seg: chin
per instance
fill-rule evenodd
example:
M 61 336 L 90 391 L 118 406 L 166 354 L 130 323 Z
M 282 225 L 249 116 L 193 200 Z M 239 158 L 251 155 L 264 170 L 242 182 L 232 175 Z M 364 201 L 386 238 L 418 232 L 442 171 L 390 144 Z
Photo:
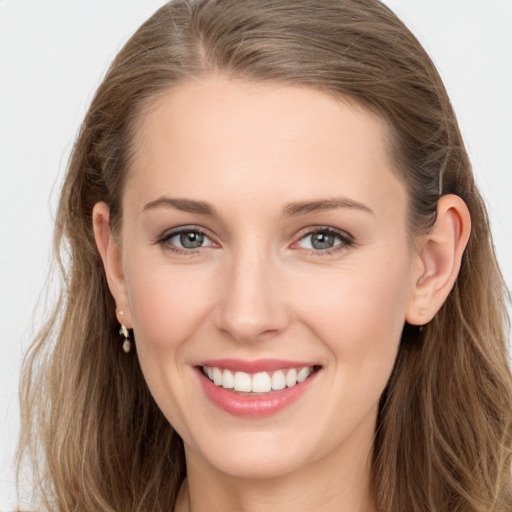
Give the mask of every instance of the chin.
M 305 462 L 295 458 L 282 454 L 271 456 L 267 456 L 260 454 L 254 454 L 250 451 L 249 453 L 242 454 L 234 452 L 230 452 L 228 457 L 224 457 L 220 460 L 216 459 L 208 461 L 220 472 L 235 478 L 248 479 L 255 479 L 278 478 L 294 472 L 304 466 Z
M 210 436 L 210 443 L 206 446 L 187 450 L 187 458 L 191 460 L 199 458 L 204 463 L 221 473 L 235 478 L 254 479 L 274 478 L 281 477 L 294 472 L 320 457 L 319 450 L 313 449 L 318 443 L 312 443 L 312 439 L 299 439 L 290 432 L 284 433 L 256 432 L 252 431 L 238 434 L 226 434 L 219 439 L 218 437 Z M 310 446 L 309 450 L 304 450 L 304 446 Z

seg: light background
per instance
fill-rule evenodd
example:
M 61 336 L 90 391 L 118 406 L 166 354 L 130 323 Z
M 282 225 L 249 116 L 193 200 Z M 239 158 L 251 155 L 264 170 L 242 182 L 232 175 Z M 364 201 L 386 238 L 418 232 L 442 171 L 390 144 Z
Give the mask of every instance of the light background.
M 41 319 L 41 307 L 33 314 L 47 275 L 53 219 L 59 187 L 76 132 L 94 92 L 110 61 L 139 24 L 164 2 L 159 0 L 0 0 L 0 350 L 0 511 L 14 510 L 15 494 L 12 461 L 19 425 L 17 391 L 21 357 Z M 498 256 L 510 288 L 512 280 L 512 0 L 385 0 L 419 38 L 433 58 L 443 77 L 458 116 L 478 181 L 489 206 Z

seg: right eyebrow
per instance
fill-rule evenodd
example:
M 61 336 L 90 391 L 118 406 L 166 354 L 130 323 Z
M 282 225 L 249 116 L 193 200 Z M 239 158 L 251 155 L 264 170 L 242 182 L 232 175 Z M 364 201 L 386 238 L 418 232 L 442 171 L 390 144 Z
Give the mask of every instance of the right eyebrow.
M 161 197 L 144 205 L 143 211 L 151 210 L 153 209 L 162 207 L 175 209 L 180 211 L 214 217 L 218 216 L 214 207 L 210 203 L 182 198 L 172 198 L 165 196 Z

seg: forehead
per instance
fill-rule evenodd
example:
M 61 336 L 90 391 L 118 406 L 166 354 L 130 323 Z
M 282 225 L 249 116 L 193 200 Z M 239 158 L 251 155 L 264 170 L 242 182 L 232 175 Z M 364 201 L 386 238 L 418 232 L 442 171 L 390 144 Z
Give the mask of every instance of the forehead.
M 292 201 L 342 194 L 358 201 L 379 199 L 384 194 L 404 200 L 405 190 L 394 173 L 387 142 L 386 125 L 378 116 L 351 101 L 336 98 L 313 89 L 279 84 L 257 83 L 212 76 L 180 84 L 160 96 L 142 117 L 134 135 L 135 155 L 128 187 L 140 201 L 150 201 L 163 194 L 178 195 L 189 197 L 199 195 L 210 201 L 226 201 L 226 191 L 233 200 L 239 196 L 258 201 L 272 190 L 277 191 L 279 200 Z

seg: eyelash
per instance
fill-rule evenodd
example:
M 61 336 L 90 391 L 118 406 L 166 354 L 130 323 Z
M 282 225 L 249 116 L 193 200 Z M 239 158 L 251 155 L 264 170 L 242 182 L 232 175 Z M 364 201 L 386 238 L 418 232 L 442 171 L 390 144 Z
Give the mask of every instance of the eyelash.
M 196 255 L 200 249 L 216 245 L 202 228 L 193 225 L 191 226 L 185 226 L 174 229 L 157 238 L 154 243 L 162 245 L 165 249 L 181 255 L 190 256 Z M 171 239 L 184 233 L 196 233 L 211 241 L 211 245 L 203 246 L 196 248 L 182 248 L 170 243 Z
M 331 248 L 325 249 L 303 249 L 308 251 L 310 255 L 317 256 L 328 256 L 336 254 L 339 252 L 346 250 L 355 245 L 354 237 L 347 232 L 327 226 L 318 226 L 320 227 L 307 228 L 307 231 L 292 245 L 296 245 L 300 242 L 316 234 L 326 234 L 334 237 L 340 241 Z
M 196 255 L 200 249 L 217 245 L 215 244 L 204 230 L 198 226 L 183 226 L 166 233 L 156 239 L 154 243 L 161 245 L 166 249 L 175 253 L 187 256 L 192 256 Z M 330 248 L 324 249 L 308 249 L 304 248 L 310 255 L 321 256 L 328 256 L 347 249 L 355 245 L 355 240 L 349 233 L 327 226 L 320 226 L 313 228 L 307 228 L 296 242 L 292 243 L 292 248 L 304 240 L 316 234 L 326 234 L 334 237 L 340 242 Z M 196 233 L 209 240 L 212 244 L 195 248 L 182 248 L 170 243 L 171 239 L 184 233 Z

